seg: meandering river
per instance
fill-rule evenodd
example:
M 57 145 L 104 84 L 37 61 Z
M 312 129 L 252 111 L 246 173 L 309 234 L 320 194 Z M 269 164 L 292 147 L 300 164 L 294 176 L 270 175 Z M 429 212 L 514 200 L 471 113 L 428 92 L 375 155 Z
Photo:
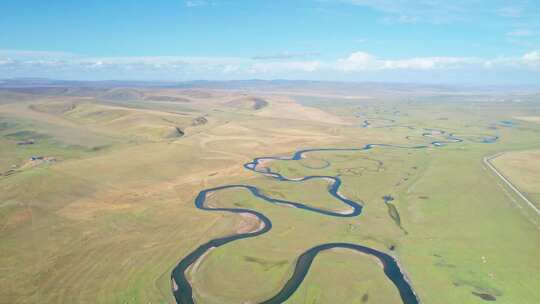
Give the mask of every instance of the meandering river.
M 307 149 L 298 151 L 289 157 L 259 157 L 243 165 L 245 169 L 268 176 L 283 182 L 301 182 L 313 179 L 321 179 L 330 180 L 328 191 L 330 195 L 352 208 L 351 212 L 345 213 L 335 212 L 314 207 L 301 203 L 268 197 L 258 188 L 253 186 L 240 184 L 236 185 L 228 185 L 206 189 L 200 192 L 195 200 L 195 207 L 211 212 L 248 213 L 258 218 L 263 225 L 258 229 L 253 231 L 215 239 L 201 245 L 181 260 L 172 272 L 171 277 L 173 284 L 173 293 L 177 302 L 183 304 L 194 304 L 192 287 L 186 275 L 187 270 L 211 249 L 222 246 L 237 240 L 259 236 L 271 230 L 272 226 L 271 220 L 261 213 L 254 210 L 241 208 L 219 208 L 207 206 L 205 202 L 209 194 L 228 189 L 242 189 L 248 191 L 254 196 L 268 203 L 292 206 L 310 212 L 314 212 L 328 216 L 337 217 L 352 217 L 359 216 L 362 212 L 362 204 L 342 196 L 339 192 L 342 183 L 339 176 L 308 176 L 292 179 L 259 164 L 269 160 L 297 161 L 303 158 L 307 153 L 320 152 L 361 151 L 367 150 L 377 147 L 403 149 L 420 149 L 443 146 L 452 143 L 462 142 L 464 140 L 442 130 L 425 129 L 424 137 L 440 136 L 445 139 L 433 141 L 429 144 L 413 146 L 404 146 L 384 144 L 370 144 L 357 148 L 333 148 Z M 418 304 L 419 300 L 408 280 L 394 257 L 386 253 L 362 245 L 349 243 L 326 243 L 314 247 L 301 254 L 297 259 L 293 274 L 278 293 L 261 303 L 268 304 L 277 304 L 282 303 L 289 299 L 300 286 L 307 274 L 315 257 L 322 251 L 337 248 L 344 248 L 357 251 L 375 258 L 379 260 L 383 266 L 384 273 L 397 289 L 404 304 Z M 487 136 L 478 142 L 493 143 L 499 138 L 495 136 Z

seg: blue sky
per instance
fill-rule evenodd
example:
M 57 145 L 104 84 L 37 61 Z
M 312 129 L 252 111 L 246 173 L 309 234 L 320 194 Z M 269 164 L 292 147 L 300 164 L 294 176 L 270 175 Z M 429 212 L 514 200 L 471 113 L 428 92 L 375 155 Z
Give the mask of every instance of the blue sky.
M 83 1 L 39 0 L 23 1 L 3 0 L 0 11 L 0 78 L 19 77 L 43 77 L 67 79 L 139 79 L 143 80 L 242 79 L 300 79 L 362 81 L 386 81 L 493 84 L 537 84 L 540 77 L 540 1 L 466 0 L 443 1 L 439 0 L 238 0 L 171 0 L 151 1 L 103 0 Z

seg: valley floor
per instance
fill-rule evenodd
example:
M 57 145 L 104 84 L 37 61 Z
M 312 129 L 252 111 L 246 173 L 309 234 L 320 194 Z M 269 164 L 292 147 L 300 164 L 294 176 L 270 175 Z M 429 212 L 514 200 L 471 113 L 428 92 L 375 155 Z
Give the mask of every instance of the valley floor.
M 225 212 L 208 212 L 195 207 L 195 198 L 204 189 L 235 184 L 255 186 L 267 197 L 301 203 L 322 213 L 267 202 L 241 189 L 228 189 L 210 194 L 205 203 L 212 208 L 246 208 L 264 214 L 272 223 L 272 229 L 258 236 L 239 240 L 211 249 L 185 272 L 196 303 L 232 303 L 261 302 L 279 293 L 292 274 L 299 257 L 310 248 L 327 243 L 344 242 L 368 247 L 394 257 L 421 303 L 535 303 L 540 301 L 540 260 L 540 216 L 489 167 L 490 163 L 538 208 L 540 160 L 540 125 L 536 120 L 522 119 L 540 111 L 540 103 L 533 97 L 513 103 L 509 94 L 502 102 L 488 102 L 490 95 L 407 93 L 393 95 L 367 92 L 359 99 L 320 94 L 291 94 L 200 89 L 115 89 L 89 90 L 73 88 L 64 91 L 0 92 L 0 296 L 1 303 L 174 303 L 171 273 L 182 259 L 208 241 L 260 229 L 257 218 Z M 342 247 L 319 252 L 302 282 L 285 303 L 402 303 L 403 299 L 382 268 L 380 259 Z M 340 177 L 339 196 L 362 204 L 362 214 L 343 218 L 324 214 L 348 214 L 354 209 L 331 193 L 331 177 Z M 259 157 L 275 157 L 261 159 L 255 171 L 243 166 Z M 299 150 L 309 150 L 296 160 L 288 160 Z M 487 164 L 483 159 L 502 153 Z M 295 181 L 308 176 L 326 177 Z

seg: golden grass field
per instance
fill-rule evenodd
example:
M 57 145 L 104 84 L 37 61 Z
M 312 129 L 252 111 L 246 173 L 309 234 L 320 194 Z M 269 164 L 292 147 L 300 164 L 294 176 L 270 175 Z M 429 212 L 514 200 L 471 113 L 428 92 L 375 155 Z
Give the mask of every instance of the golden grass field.
M 505 175 L 509 177 L 513 184 L 514 184 L 531 199 L 536 206 L 540 207 L 540 151 L 536 150 L 530 151 L 518 151 L 506 153 L 495 159 L 495 164 Z
M 527 304 L 540 302 L 540 217 L 533 212 L 482 164 L 483 157 L 507 151 L 493 162 L 522 190 L 539 202 L 540 124 L 519 118 L 511 127 L 500 122 L 540 110 L 538 100 L 518 103 L 489 103 L 466 95 L 420 94 L 387 95 L 366 93 L 352 99 L 353 93 L 244 91 L 197 89 L 118 88 L 92 94 L 75 90 L 65 94 L 1 92 L 0 113 L 0 303 L 173 303 L 170 274 L 180 259 L 206 241 L 255 227 L 257 223 L 246 217 L 195 209 L 193 201 L 198 192 L 206 188 L 238 183 L 256 185 L 268 195 L 306 203 L 326 210 L 347 211 L 347 207 L 328 195 L 325 183 L 319 180 L 300 183 L 282 183 L 244 169 L 242 165 L 258 156 L 289 156 L 300 148 L 361 147 L 372 142 L 408 146 L 428 144 L 442 136 L 433 132 L 434 139 L 422 135 L 426 129 L 440 129 L 464 138 L 463 142 L 422 149 L 375 148 L 357 152 L 313 152 L 299 162 L 271 161 L 264 165 L 292 178 L 310 175 L 340 175 L 343 183 L 340 193 L 365 205 L 362 215 L 352 218 L 332 218 L 288 207 L 269 205 L 240 190 L 226 190 L 212 196 L 211 203 L 216 206 L 245 206 L 263 213 L 273 221 L 273 229 L 268 233 L 211 250 L 189 274 L 197 303 L 255 303 L 273 296 L 289 277 L 297 257 L 309 248 L 326 242 L 345 241 L 365 245 L 396 256 L 422 303 L 485 303 L 479 293 L 496 297 L 496 303 Z M 401 303 L 399 296 L 374 259 L 356 252 L 338 249 L 320 253 L 303 283 L 287 303 Z M 381 198 L 390 194 L 401 221 L 397 223 Z M 482 143 L 480 139 L 488 135 L 500 136 L 496 143 Z M 361 128 L 364 119 L 372 119 L 372 127 Z M 32 161 L 32 155 L 47 159 Z M 34 144 L 19 144 L 32 139 Z

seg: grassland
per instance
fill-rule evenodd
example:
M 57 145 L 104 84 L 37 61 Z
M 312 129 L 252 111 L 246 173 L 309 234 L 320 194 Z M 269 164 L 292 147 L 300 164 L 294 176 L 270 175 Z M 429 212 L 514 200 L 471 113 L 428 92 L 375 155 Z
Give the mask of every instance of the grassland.
M 540 151 L 533 150 L 531 151 L 516 151 L 504 154 L 494 159 L 495 165 L 502 171 L 504 175 L 508 176 L 512 183 L 516 185 L 537 207 L 540 207 Z
M 358 217 L 340 219 L 264 202 L 241 190 L 227 190 L 214 194 L 209 202 L 215 206 L 252 208 L 270 217 L 273 230 L 256 238 L 238 241 L 210 251 L 189 275 L 198 303 L 241 303 L 265 300 L 277 292 L 288 278 L 298 256 L 309 248 L 327 242 L 345 241 L 365 245 L 396 256 L 423 303 L 484 303 L 480 295 L 495 296 L 497 303 L 534 303 L 540 301 L 540 261 L 535 258 L 540 252 L 540 219 L 481 162 L 485 156 L 507 152 L 494 163 L 533 199 L 540 190 L 535 182 L 538 160 L 540 124 L 522 120 L 510 125 L 501 122 L 540 111 L 540 102 L 520 97 L 521 102 L 488 102 L 490 94 L 371 94 L 367 91 L 362 98 L 340 98 L 332 94 L 303 96 L 261 92 L 190 89 L 117 89 L 4 93 L 0 107 L 0 265 L 0 303 L 172 303 L 170 272 L 180 259 L 201 244 L 214 238 L 235 233 L 250 219 L 224 213 L 206 212 L 194 208 L 193 199 L 201 189 L 228 184 L 250 184 L 261 188 L 266 195 L 301 202 L 329 210 L 347 211 L 344 205 L 327 194 L 326 181 L 280 182 L 244 169 L 242 165 L 258 156 L 289 156 L 295 151 L 308 148 L 359 147 L 372 143 L 430 147 L 421 150 L 381 147 L 356 152 L 312 152 L 299 162 L 273 160 L 264 165 L 291 178 L 312 175 L 340 176 L 343 182 L 341 194 L 364 205 L 363 213 Z M 352 251 L 334 250 L 320 254 L 297 292 L 286 303 L 400 303 L 399 296 L 374 259 Z M 435 148 L 430 142 L 445 139 L 441 136 L 425 137 L 426 128 L 444 130 L 464 140 Z M 496 143 L 482 143 L 480 139 L 490 134 L 501 137 Z M 31 156 L 53 157 L 55 161 L 31 162 Z M 394 197 L 392 212 L 383 201 L 385 194 Z M 370 127 L 361 128 L 364 119 L 374 120 Z M 34 144 L 17 144 L 32 139 Z M 397 212 L 401 227 L 394 221 Z

